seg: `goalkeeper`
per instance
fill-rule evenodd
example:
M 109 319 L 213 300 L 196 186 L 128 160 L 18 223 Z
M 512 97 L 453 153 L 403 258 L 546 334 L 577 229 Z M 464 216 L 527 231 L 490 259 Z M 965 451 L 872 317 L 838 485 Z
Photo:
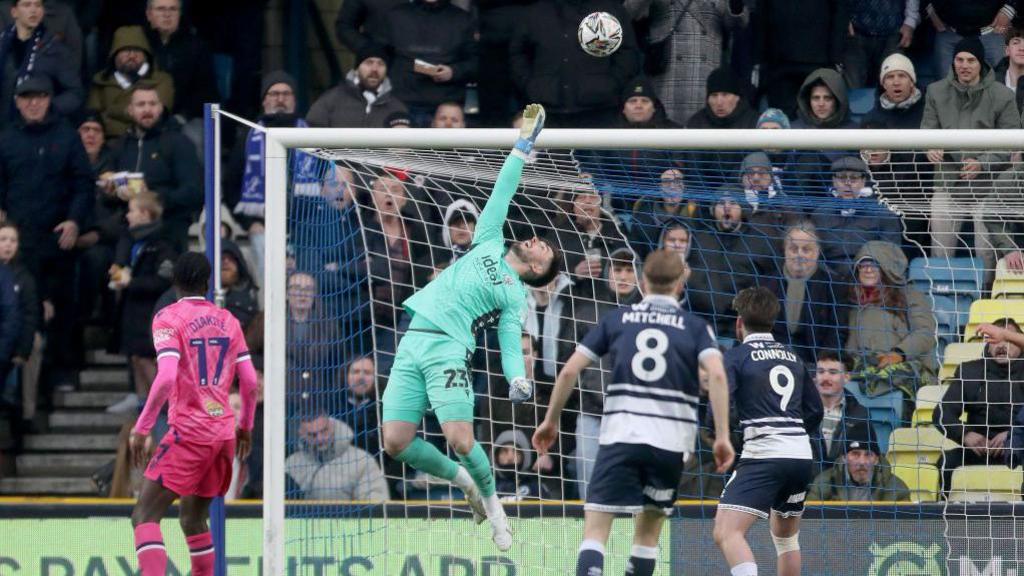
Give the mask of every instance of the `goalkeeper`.
M 526 379 L 521 345 L 522 323 L 527 293 L 522 283 L 536 287 L 547 285 L 563 266 L 560 253 L 547 241 L 537 237 L 515 243 L 506 251 L 502 232 L 510 204 L 545 118 L 544 108 L 532 103 L 524 111 L 520 137 L 503 165 L 491 195 L 479 217 L 470 251 L 402 304 L 412 318 L 408 331 L 401 341 L 382 400 L 384 447 L 388 454 L 414 468 L 454 483 L 465 493 L 478 523 L 489 519 L 495 544 L 503 552 L 511 546 L 511 532 L 503 509 L 495 493 L 495 482 L 488 458 L 473 435 L 474 392 L 471 385 L 470 361 L 479 330 L 497 325 L 504 374 L 509 384 L 509 397 L 514 403 L 530 399 L 534 385 Z M 429 405 L 440 422 L 445 438 L 458 457 L 461 466 L 417 435 L 417 429 Z

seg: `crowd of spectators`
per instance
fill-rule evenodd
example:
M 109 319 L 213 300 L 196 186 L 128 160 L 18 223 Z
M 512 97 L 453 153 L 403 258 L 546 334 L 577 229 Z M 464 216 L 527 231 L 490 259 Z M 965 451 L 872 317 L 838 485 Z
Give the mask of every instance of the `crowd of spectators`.
M 98 8 L 60 0 L 16 0 L 0 6 L 0 97 L 11 103 L 0 119 L 0 382 L 9 381 L 0 397 L 0 476 L 9 470 L 20 436 L 44 427 L 56 391 L 75 389 L 89 325 L 108 328 L 105 345 L 129 358 L 134 392 L 109 410 L 127 414 L 139 409 L 154 369 L 147 320 L 170 300 L 169 271 L 202 207 L 199 146 L 202 103 L 215 100 L 253 117 L 259 127 L 447 128 L 510 126 L 523 102 L 542 103 L 551 127 L 664 129 L 1021 128 L 1024 28 L 1018 28 L 1016 1 L 992 1 L 682 0 L 344 0 L 336 24 L 337 39 L 355 58 L 343 80 L 300 109 L 298 94 L 305 91 L 286 70 L 260 70 L 252 44 L 261 40 L 263 3 L 103 2 Z M 644 151 L 576 156 L 588 176 L 573 190 L 534 194 L 510 215 L 511 236 L 546 232 L 566 253 L 566 269 L 549 286 L 531 290 L 523 343 L 541 402 L 574 343 L 612 306 L 637 301 L 636 262 L 656 247 L 676 250 L 687 265 L 686 307 L 710 320 L 725 346 L 734 335 L 733 295 L 747 286 L 766 285 L 784 304 L 774 334 L 816 367 L 827 415 L 814 449 L 822 474 L 811 493 L 842 499 L 902 499 L 903 493 L 847 384 L 853 380 L 874 394 L 899 389 L 910 404 L 918 387 L 937 381 L 935 320 L 928 297 L 908 285 L 908 256 L 969 254 L 1024 272 L 1022 224 L 993 216 L 999 201 L 975 202 L 997 188 L 1019 194 L 1020 159 L 1009 153 L 930 150 L 917 152 L 748 150 L 741 153 Z M 306 408 L 293 431 L 288 473 L 296 493 L 311 498 L 374 499 L 429 490 L 429 478 L 405 478 L 392 461 L 377 471 L 376 399 L 408 318 L 400 303 L 468 250 L 484 193 L 471 182 L 439 181 L 402 169 L 329 164 L 299 151 L 292 162 L 294 227 L 290 234 L 287 306 L 289 387 Z M 557 457 L 538 458 L 523 440 L 540 416 L 535 408 L 504 406 L 491 333 L 472 360 L 481 418 L 479 436 L 492 441 L 501 490 L 518 497 L 583 496 L 596 448 L 604 375 L 599 364 L 584 374 L 580 394 L 565 419 Z M 248 251 L 226 239 L 221 270 L 228 306 L 250 328 L 260 323 L 258 287 L 264 271 L 263 131 L 241 126 L 224 156 L 223 195 Z M 623 24 L 623 43 L 610 58 L 589 57 L 577 45 L 576 28 L 585 14 L 608 11 Z M 997 450 L 998 433 L 979 439 L 944 420 L 938 424 L 965 448 L 945 456 L 947 468 Z M 929 217 L 903 220 L 882 198 L 888 190 L 925 200 Z M 872 111 L 856 116 L 851 107 L 852 90 L 875 89 Z M 212 54 L 231 54 L 235 71 L 226 94 Z M 1014 350 L 992 350 L 987 362 L 1012 364 Z

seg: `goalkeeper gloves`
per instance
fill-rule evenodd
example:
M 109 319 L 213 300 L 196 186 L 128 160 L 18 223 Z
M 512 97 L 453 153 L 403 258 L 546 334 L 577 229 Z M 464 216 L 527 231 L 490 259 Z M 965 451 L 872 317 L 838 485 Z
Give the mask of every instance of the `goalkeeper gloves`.
M 530 159 L 533 151 L 536 140 L 544 125 L 546 115 L 543 106 L 539 104 L 530 104 L 525 109 L 523 113 L 522 124 L 520 130 L 520 136 L 517 140 L 514 147 L 513 153 L 518 155 L 525 159 Z
M 517 404 L 529 400 L 532 396 L 534 387 L 532 382 L 526 378 L 522 377 L 516 377 L 510 382 L 509 389 L 509 398 L 512 402 Z

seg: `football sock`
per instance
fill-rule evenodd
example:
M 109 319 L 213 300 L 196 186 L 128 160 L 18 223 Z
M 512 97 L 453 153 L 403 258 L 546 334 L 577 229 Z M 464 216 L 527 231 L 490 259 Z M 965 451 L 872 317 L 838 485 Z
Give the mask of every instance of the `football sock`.
M 731 576 L 757 576 L 758 573 L 756 563 L 752 562 L 745 562 L 731 567 Z
M 199 534 L 185 537 L 189 550 L 192 569 L 192 576 L 214 576 L 215 551 L 210 531 Z
M 577 565 L 576 576 L 603 576 L 604 556 L 605 549 L 603 544 L 595 540 L 584 540 L 581 544 L 579 549 Z
M 458 469 L 458 464 L 443 454 L 434 446 L 417 435 L 412 441 L 402 452 L 397 455 L 396 459 L 409 465 L 416 469 L 446 480 L 450 482 L 455 479 Z
M 144 523 L 134 527 L 134 538 L 137 556 L 142 576 L 166 576 L 167 556 L 159 523 Z
M 459 458 L 463 465 L 472 477 L 480 491 L 481 495 L 486 499 L 495 494 L 495 482 L 489 461 L 483 449 L 479 443 L 475 442 L 472 448 L 468 454 L 464 456 L 460 455 Z
M 625 572 L 626 576 L 653 576 L 655 568 L 658 549 L 657 547 L 649 547 L 637 545 L 633 545 L 630 557 Z

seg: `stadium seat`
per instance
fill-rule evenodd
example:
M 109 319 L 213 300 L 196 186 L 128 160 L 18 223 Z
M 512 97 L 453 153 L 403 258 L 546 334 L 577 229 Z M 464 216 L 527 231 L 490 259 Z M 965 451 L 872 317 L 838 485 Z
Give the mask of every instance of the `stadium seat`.
M 915 428 L 899 428 L 893 431 L 890 437 L 887 458 L 894 466 L 912 467 L 924 464 L 931 465 L 936 464 L 943 451 L 955 448 L 957 444 L 943 435 L 939 430 L 933 427 L 919 427 Z
M 1005 266 L 1004 262 L 1000 261 L 996 269 L 995 279 L 992 286 L 991 295 L 992 299 L 1009 298 L 1024 298 L 1024 274 L 1010 272 Z
M 932 425 L 932 414 L 935 408 L 940 402 L 948 386 L 944 385 L 928 385 L 920 388 L 917 393 L 914 413 L 912 417 L 912 426 L 928 426 Z
M 903 393 L 897 390 L 873 397 L 869 397 L 862 391 L 859 382 L 851 382 L 846 385 L 845 389 L 853 394 L 859 403 L 869 411 L 869 418 L 883 454 L 887 451 L 889 439 L 891 432 L 902 425 L 901 414 L 903 407 Z
M 984 276 L 984 264 L 981 258 L 916 258 L 910 263 L 909 278 L 912 285 L 921 291 L 935 295 L 965 295 L 975 300 L 981 298 Z
M 998 319 L 1008 317 L 1012 318 L 1020 324 L 1024 324 L 1024 300 L 1015 300 L 1007 299 L 993 300 L 988 299 L 975 301 L 970 308 L 970 318 L 964 332 L 964 342 L 977 341 L 981 340 L 975 335 L 977 326 L 982 323 L 992 322 Z
M 981 358 L 983 357 L 985 344 L 982 342 L 971 342 L 967 343 L 953 343 L 948 345 L 945 349 L 939 375 L 939 379 L 943 382 L 954 375 L 956 369 L 961 363 Z
M 851 117 L 855 122 L 859 122 L 861 118 L 874 108 L 876 101 L 876 90 L 872 88 L 862 88 L 849 90 L 849 105 Z
M 936 320 L 938 333 L 951 335 L 959 337 L 961 327 L 967 324 L 969 320 L 970 306 L 974 301 L 969 296 L 959 295 L 951 295 L 947 296 L 932 294 L 933 310 Z
M 905 483 L 911 492 L 911 500 L 917 502 L 933 502 L 938 501 L 940 473 L 934 465 L 901 465 L 893 464 L 892 469 L 895 475 Z
M 951 501 L 975 502 L 982 501 L 996 501 L 1013 502 L 1021 500 L 1021 486 L 1024 481 L 1024 469 L 1018 468 L 1012 470 L 1004 466 L 964 466 L 953 471 L 951 486 L 949 497 Z

